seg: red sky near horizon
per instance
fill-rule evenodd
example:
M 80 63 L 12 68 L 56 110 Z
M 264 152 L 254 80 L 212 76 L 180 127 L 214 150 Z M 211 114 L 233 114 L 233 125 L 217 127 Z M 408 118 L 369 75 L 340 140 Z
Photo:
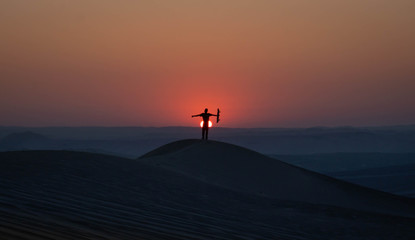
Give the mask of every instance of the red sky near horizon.
M 300 127 L 319 126 L 415 124 L 415 0 L 354 0 L 348 1 L 314 0 L 275 1 L 261 0 L 224 0 L 130 1 L 78 0 L 64 1 L 42 0 L 32 1 L 8 0 L 0 2 L 0 126 L 198 126 L 199 121 L 189 116 L 203 112 L 207 106 L 213 114 L 221 107 L 222 118 L 219 127 Z

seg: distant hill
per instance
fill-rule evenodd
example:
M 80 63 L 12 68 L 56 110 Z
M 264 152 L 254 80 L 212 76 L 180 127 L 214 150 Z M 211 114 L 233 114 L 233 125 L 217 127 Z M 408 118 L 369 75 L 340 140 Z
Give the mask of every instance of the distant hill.
M 324 127 L 302 128 L 212 128 L 209 137 L 216 140 L 230 143 L 257 151 L 266 154 L 304 154 L 350 152 L 359 152 L 400 153 L 415 152 L 415 125 L 408 126 L 374 127 Z M 201 137 L 201 131 L 199 127 L 72 127 L 46 127 L 38 128 L 0 127 L 0 139 L 8 134 L 28 131 L 48 137 L 55 141 L 50 145 L 46 145 L 41 149 L 91 150 L 93 152 L 109 153 L 129 157 L 137 157 L 159 146 L 181 139 L 197 138 Z M 15 150 L 23 150 L 16 147 Z
M 297 166 L 321 173 L 326 173 L 346 171 L 353 171 L 357 170 L 391 166 L 411 164 L 415 164 L 415 153 L 393 153 L 371 152 L 349 152 L 345 153 L 340 152 L 338 153 L 330 153 L 308 154 L 284 155 L 269 155 L 272 157 Z
M 365 169 L 350 171 L 333 172 L 328 175 L 350 182 L 369 187 L 374 189 L 378 189 L 383 191 L 401 195 L 410 197 L 415 198 L 415 163 L 410 164 Z
M 47 137 L 43 135 L 29 131 L 24 131 L 26 132 L 22 132 L 12 133 L 0 139 L 0 150 L 13 150 L 32 149 L 36 149 L 44 147 L 53 145 L 53 141 Z
M 383 191 L 404 196 L 415 197 L 415 153 L 329 153 L 327 154 L 291 155 L 272 155 L 272 157 L 303 168 L 314 171 L 353 183 Z

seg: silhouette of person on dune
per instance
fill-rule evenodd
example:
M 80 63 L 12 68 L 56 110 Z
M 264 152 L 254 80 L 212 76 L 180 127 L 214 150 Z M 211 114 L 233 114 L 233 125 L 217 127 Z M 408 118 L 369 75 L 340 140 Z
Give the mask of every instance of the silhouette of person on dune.
M 192 117 L 202 117 L 203 121 L 202 132 L 202 139 L 208 139 L 209 121 L 209 117 L 212 116 L 219 116 L 214 114 L 208 113 L 208 108 L 205 108 L 205 112 L 197 115 L 192 115 Z

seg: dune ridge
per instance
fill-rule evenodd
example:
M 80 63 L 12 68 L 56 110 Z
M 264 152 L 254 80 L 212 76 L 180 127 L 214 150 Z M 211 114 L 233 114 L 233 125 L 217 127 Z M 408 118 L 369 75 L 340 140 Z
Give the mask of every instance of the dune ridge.
M 146 154 L 138 159 L 144 163 L 178 172 L 187 176 L 212 184 L 234 190 L 278 199 L 329 205 L 362 210 L 409 216 L 415 216 L 414 200 L 374 190 L 348 183 L 294 166 L 245 148 L 223 142 L 196 140 L 182 140 L 165 145 Z

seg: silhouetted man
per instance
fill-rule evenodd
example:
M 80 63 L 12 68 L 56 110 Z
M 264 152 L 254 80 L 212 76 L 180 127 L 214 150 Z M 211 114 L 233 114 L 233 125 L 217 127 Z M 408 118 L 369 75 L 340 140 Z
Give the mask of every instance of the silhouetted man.
M 202 139 L 206 139 L 207 141 L 208 137 L 209 121 L 209 117 L 212 116 L 219 116 L 214 114 L 208 113 L 208 109 L 206 107 L 204 112 L 205 113 L 203 113 L 196 115 L 192 115 L 192 117 L 202 117 L 203 121 L 202 132 Z

